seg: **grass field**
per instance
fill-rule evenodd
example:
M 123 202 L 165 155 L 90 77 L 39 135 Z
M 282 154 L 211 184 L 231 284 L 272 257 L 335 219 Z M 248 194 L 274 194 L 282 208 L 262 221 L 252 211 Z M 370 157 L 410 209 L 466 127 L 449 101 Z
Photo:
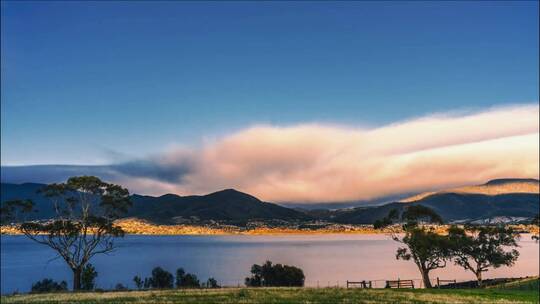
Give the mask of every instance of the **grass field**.
M 139 291 L 91 293 L 74 293 L 40 294 L 6 296 L 1 298 L 1 304 L 16 303 L 206 303 L 210 304 L 241 303 L 341 303 L 489 303 L 539 303 L 539 290 L 468 289 L 452 290 L 437 289 L 427 290 L 423 289 L 409 290 L 367 289 L 317 288 L 225 288 L 223 289 L 182 290 Z

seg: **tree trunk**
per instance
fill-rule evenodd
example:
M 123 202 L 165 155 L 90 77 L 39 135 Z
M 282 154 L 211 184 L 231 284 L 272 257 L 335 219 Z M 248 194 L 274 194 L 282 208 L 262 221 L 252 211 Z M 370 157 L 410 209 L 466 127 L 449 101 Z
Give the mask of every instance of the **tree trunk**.
M 73 273 L 73 290 L 76 291 L 81 289 L 81 279 L 82 269 L 80 268 L 74 268 L 76 269 L 72 269 Z
M 432 285 L 430 280 L 428 271 L 424 270 L 422 270 L 422 276 L 425 288 L 432 288 Z
M 476 274 L 478 287 L 482 287 L 482 271 L 477 271 Z

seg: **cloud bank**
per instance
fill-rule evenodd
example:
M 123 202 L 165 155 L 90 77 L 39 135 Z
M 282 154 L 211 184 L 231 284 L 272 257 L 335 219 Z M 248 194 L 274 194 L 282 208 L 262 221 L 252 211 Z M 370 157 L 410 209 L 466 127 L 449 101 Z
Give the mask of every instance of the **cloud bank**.
M 437 114 L 374 128 L 353 128 L 333 125 L 305 124 L 284 127 L 267 125 L 254 126 L 209 142 L 198 148 L 166 151 L 160 155 L 103 167 L 108 177 L 129 187 L 133 192 L 155 194 L 172 192 L 184 195 L 206 193 L 225 188 L 233 188 L 250 193 L 264 200 L 278 202 L 310 202 L 367 200 L 385 196 L 424 191 L 484 182 L 490 179 L 506 177 L 539 177 L 539 106 L 535 104 L 492 109 L 477 113 L 447 114 Z

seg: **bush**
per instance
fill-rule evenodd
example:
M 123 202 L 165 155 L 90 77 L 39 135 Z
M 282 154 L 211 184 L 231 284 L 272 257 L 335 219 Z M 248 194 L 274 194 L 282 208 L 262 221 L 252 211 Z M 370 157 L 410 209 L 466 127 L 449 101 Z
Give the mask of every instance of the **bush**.
M 117 283 L 115 286 L 115 291 L 125 291 L 129 289 L 126 287 L 121 283 Z
M 149 287 L 154 288 L 162 289 L 167 288 L 173 288 L 173 276 L 170 272 L 166 271 L 160 267 L 157 267 L 152 270 L 152 276 L 148 281 Z
M 98 274 L 92 264 L 88 263 L 83 269 L 81 276 L 81 289 L 86 290 L 93 290 L 95 287 L 95 278 L 96 278 Z
M 63 281 L 59 283 L 56 282 L 51 279 L 46 278 L 33 284 L 31 288 L 31 292 L 34 293 L 56 292 L 62 291 L 66 291 L 67 289 L 67 285 L 66 281 Z
M 196 275 L 194 274 L 189 273 L 185 273 L 184 269 L 182 268 L 178 268 L 176 274 L 176 287 L 179 288 L 198 288 L 200 287 L 200 283 Z
M 144 284 L 142 280 L 139 276 L 135 275 L 137 276 L 134 276 L 133 280 L 135 284 L 137 289 L 140 290 L 143 288 L 143 284 Z
M 217 282 L 213 277 L 211 277 L 207 280 L 206 285 L 206 287 L 209 288 L 220 288 L 220 287 Z
M 251 269 L 252 276 L 245 279 L 246 286 L 256 287 L 265 286 L 298 286 L 300 287 L 304 285 L 305 276 L 301 269 L 293 266 L 278 264 L 272 265 L 272 261 L 266 261 L 266 263 L 262 265 L 254 264 Z

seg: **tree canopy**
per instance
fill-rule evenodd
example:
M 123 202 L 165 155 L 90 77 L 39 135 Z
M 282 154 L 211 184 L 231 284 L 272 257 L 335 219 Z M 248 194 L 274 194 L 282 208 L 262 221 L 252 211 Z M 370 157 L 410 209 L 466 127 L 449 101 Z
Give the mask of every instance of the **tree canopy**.
M 115 225 L 114 221 L 127 211 L 131 204 L 128 190 L 118 185 L 106 183 L 93 176 L 70 177 L 65 183 L 56 183 L 45 186 L 39 193 L 50 199 L 52 208 L 55 215 L 52 219 L 44 221 L 25 221 L 20 224 L 19 228 L 27 237 L 36 242 L 50 247 L 66 262 L 73 272 L 73 288 L 76 290 L 81 288 L 81 276 L 84 266 L 96 255 L 110 252 L 114 250 L 114 238 L 123 236 L 124 232 L 120 227 Z M 13 218 L 33 210 L 33 203 L 29 201 L 13 201 L 4 204 L 2 212 L 4 218 Z
M 462 228 L 453 225 L 449 230 L 449 238 L 451 242 L 452 252 L 455 263 L 467 270 L 471 271 L 476 275 L 479 287 L 482 285 L 482 273 L 488 271 L 490 267 L 497 268 L 503 266 L 512 266 L 519 256 L 519 252 L 515 249 L 508 249 L 518 247 L 517 240 L 519 237 L 519 233 L 509 227 L 499 226 L 477 226 L 469 225 Z
M 420 224 L 425 223 L 433 223 L 442 224 L 443 220 L 436 212 L 429 208 L 421 205 L 412 205 L 407 207 L 400 215 L 398 210 L 394 209 L 390 211 L 388 215 L 374 224 L 375 229 L 380 229 L 395 223 L 401 220 L 403 230 L 406 235 L 393 234 L 392 237 L 395 241 L 406 245 L 397 249 L 396 255 L 396 259 L 411 260 L 416 264 L 422 276 L 423 281 L 426 288 L 431 288 L 432 286 L 428 273 L 432 270 L 445 267 L 450 255 L 450 249 L 448 239 L 444 236 L 439 235 L 431 227 L 427 228 Z
M 293 266 L 278 264 L 273 265 L 271 261 L 266 261 L 263 265 L 254 264 L 251 269 L 252 277 L 246 277 L 245 282 L 246 286 L 257 287 L 266 286 L 264 287 L 273 286 L 275 287 L 280 286 L 303 286 L 305 278 L 303 271 L 299 268 Z

